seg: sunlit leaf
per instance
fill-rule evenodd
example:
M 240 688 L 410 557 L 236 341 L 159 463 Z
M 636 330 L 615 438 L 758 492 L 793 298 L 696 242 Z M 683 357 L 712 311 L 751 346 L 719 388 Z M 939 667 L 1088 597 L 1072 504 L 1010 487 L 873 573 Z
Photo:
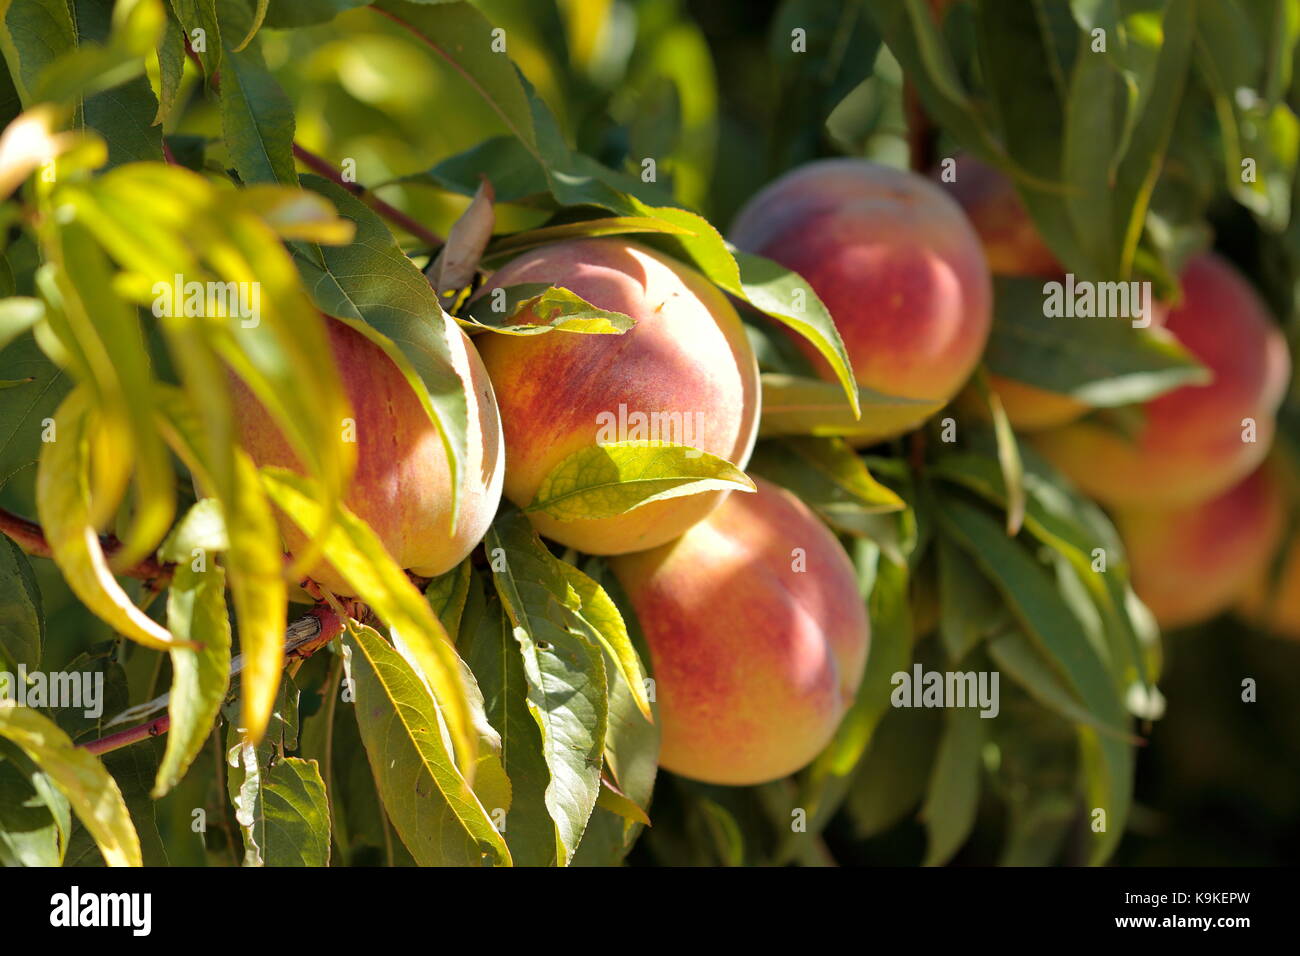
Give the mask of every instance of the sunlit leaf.
M 138 866 L 142 865 L 140 843 L 117 785 L 98 759 L 86 751 L 75 747 L 64 732 L 34 709 L 19 706 L 10 701 L 0 701 L 0 735 L 17 745 L 53 782 L 65 796 L 78 817 L 91 833 L 109 866 Z

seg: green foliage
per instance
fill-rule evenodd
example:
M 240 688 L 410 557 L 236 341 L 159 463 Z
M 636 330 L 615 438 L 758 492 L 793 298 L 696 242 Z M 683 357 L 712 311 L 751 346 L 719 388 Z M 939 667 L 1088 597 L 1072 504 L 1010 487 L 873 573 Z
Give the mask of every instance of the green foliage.
M 1205 376 L 1169 334 L 1116 321 L 1046 317 L 1040 279 L 997 278 L 993 329 L 975 385 L 992 427 L 944 405 L 860 388 L 833 316 L 800 275 L 729 246 L 714 219 L 734 182 L 839 151 L 900 163 L 906 137 L 917 166 L 966 150 L 1009 174 L 1035 225 L 1066 270 L 1096 281 L 1149 280 L 1171 300 L 1178 268 L 1230 200 L 1268 296 L 1295 325 L 1300 223 L 1292 214 L 1300 141 L 1293 63 L 1300 22 L 1297 2 L 786 0 L 749 41 L 765 51 L 750 72 L 730 77 L 682 3 L 360 0 L 14 0 L 0 6 L 0 120 L 9 130 L 0 150 L 0 506 L 40 519 L 45 548 L 11 524 L 0 543 L 0 669 L 91 671 L 112 678 L 100 717 L 0 703 L 0 861 L 7 865 L 185 862 L 261 865 L 618 865 L 627 857 L 676 864 L 824 863 L 834 820 L 866 839 L 919 822 L 927 848 L 911 862 L 960 862 L 990 803 L 1003 808 L 1000 863 L 1107 862 L 1123 837 L 1133 803 L 1134 750 L 1162 671 L 1160 636 L 1134 594 L 1123 548 L 1108 518 L 1019 442 L 984 372 L 1117 412 Z M 659 730 L 648 650 L 628 601 L 599 559 L 551 551 L 528 523 L 529 511 L 565 520 L 611 517 L 675 496 L 753 490 L 745 470 L 695 448 L 631 441 L 582 449 L 558 464 L 523 511 L 506 505 L 473 555 L 433 581 L 413 580 L 343 501 L 357 462 L 339 427 L 352 413 L 328 347 L 327 316 L 364 334 L 392 359 L 440 435 L 454 490 L 470 459 L 467 384 L 453 367 L 454 335 L 626 334 L 634 323 L 561 288 L 529 284 L 478 294 L 489 268 L 548 242 L 625 235 L 693 268 L 738 303 L 762 361 L 762 439 L 749 467 L 805 500 L 847 546 L 872 623 L 871 649 L 858 693 L 823 752 L 791 779 L 753 788 L 710 787 L 658 772 Z M 892 707 L 896 676 L 913 666 L 1004 675 L 1001 713 Z M 264 405 L 302 467 L 259 470 L 235 439 L 234 378 Z M 83 745 L 123 729 L 122 711 L 156 717 L 166 707 L 168 738 L 95 756 Z M 290 604 L 320 598 L 347 632 L 316 637 Z M 347 601 L 299 585 L 325 559 L 356 591 Z M 222 289 L 256 287 L 257 316 L 213 310 Z M 725 113 L 735 95 L 762 100 L 760 131 Z M 297 524 L 308 543 L 286 564 L 276 513 Z M 806 340 L 830 370 L 819 378 L 785 333 Z M 865 452 L 853 442 L 903 426 L 909 436 Z M 454 267 L 439 259 L 439 239 L 460 222 Z M 193 806 L 212 822 L 198 851 L 189 824 Z

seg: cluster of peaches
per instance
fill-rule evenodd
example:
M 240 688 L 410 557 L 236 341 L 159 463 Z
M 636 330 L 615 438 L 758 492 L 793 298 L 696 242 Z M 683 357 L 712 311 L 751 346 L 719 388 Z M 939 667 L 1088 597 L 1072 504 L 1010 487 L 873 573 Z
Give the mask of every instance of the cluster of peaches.
M 600 421 L 623 407 L 644 414 L 695 416 L 694 446 L 744 469 L 757 438 L 761 397 L 756 355 L 741 318 L 724 293 L 686 265 L 632 240 L 597 238 L 555 243 L 523 254 L 489 276 L 478 296 L 525 283 L 564 287 L 599 309 L 626 314 L 635 324 L 621 335 L 465 333 L 449 318 L 447 332 L 470 412 L 469 458 L 457 477 L 460 511 L 454 534 L 450 528 L 451 474 L 441 438 L 401 372 L 379 347 L 340 322 L 329 320 L 330 342 L 356 421 L 357 469 L 346 504 L 375 530 L 396 560 L 417 576 L 436 577 L 463 561 L 484 536 L 503 496 L 526 509 L 557 464 L 596 443 Z M 756 492 L 715 490 L 648 503 L 615 516 L 562 521 L 537 511 L 528 514 L 541 536 L 582 553 L 605 556 L 633 605 L 651 655 L 665 768 L 698 780 L 745 785 L 779 778 L 805 765 L 828 741 L 857 693 L 871 631 L 855 570 L 837 539 L 797 497 L 758 479 Z M 1186 268 L 1181 305 L 1163 317 L 1165 327 L 1214 373 L 1212 385 L 1184 387 L 1148 403 L 1137 439 L 1115 435 L 1083 418 L 1088 409 L 1067 397 L 993 380 L 1015 425 L 1035 432 L 1040 448 L 1088 493 L 1117 511 L 1141 594 L 1166 624 L 1184 623 L 1235 602 L 1257 584 L 1281 533 L 1284 510 L 1279 483 L 1263 461 L 1289 369 L 1283 341 L 1247 283 L 1220 259 L 1202 255 Z M 944 402 L 957 397 L 981 358 L 992 324 L 992 273 L 1055 276 L 1060 270 L 1000 174 L 964 160 L 952 185 L 859 160 L 827 160 L 800 167 L 756 194 L 734 223 L 730 240 L 802 274 L 833 315 L 860 385 L 885 395 Z M 259 464 L 297 466 L 288 445 L 252 395 L 239 391 L 241 441 Z M 1274 605 L 1278 622 L 1300 630 L 1300 552 L 1293 561 L 1289 604 Z M 325 562 L 311 576 L 318 584 L 346 595 L 341 576 Z M 831 379 L 829 366 L 799 338 L 814 372 Z M 866 423 L 855 445 L 889 438 Z M 1258 422 L 1257 441 L 1242 441 L 1243 418 Z M 287 547 L 302 546 L 297 529 L 282 521 Z

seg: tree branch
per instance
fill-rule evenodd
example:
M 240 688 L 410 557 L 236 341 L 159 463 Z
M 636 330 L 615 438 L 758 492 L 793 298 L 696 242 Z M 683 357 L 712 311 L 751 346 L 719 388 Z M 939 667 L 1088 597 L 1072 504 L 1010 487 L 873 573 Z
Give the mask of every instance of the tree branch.
M 42 529 L 38 524 L 0 508 L 0 531 L 14 540 L 25 553 L 35 557 L 52 558 L 52 550 Z M 171 579 L 173 567 L 150 556 L 143 559 L 133 567 L 120 572 L 124 575 L 146 581 L 155 589 L 159 589 Z M 114 536 L 100 536 L 100 545 L 106 556 L 110 558 L 120 550 L 121 542 Z
M 328 606 L 322 605 L 314 608 L 305 615 L 290 623 L 286 630 L 284 646 L 286 663 L 303 660 L 311 656 L 344 630 L 343 620 Z M 88 752 L 99 755 L 166 733 L 170 727 L 170 715 L 164 714 L 147 722 L 81 745 Z M 129 709 L 116 717 L 110 724 L 138 718 L 168 704 L 171 696 L 169 692 L 156 699 Z M 230 663 L 230 677 L 234 678 L 242 669 L 243 662 L 241 654 Z
M 346 189 L 381 216 L 423 242 L 433 250 L 443 246 L 443 239 L 402 212 L 379 198 L 370 190 L 358 183 L 344 181 L 334 165 L 294 142 L 292 147 L 295 157 L 313 171 Z M 203 68 L 201 61 L 185 37 L 185 52 L 202 74 Z M 219 71 L 206 78 L 213 91 L 220 91 L 220 75 Z
M 311 170 L 349 191 L 381 216 L 434 249 L 441 247 L 444 241 L 441 237 L 426 228 L 404 213 L 384 201 L 359 183 L 345 181 L 334 165 L 295 142 L 292 147 L 295 157 Z

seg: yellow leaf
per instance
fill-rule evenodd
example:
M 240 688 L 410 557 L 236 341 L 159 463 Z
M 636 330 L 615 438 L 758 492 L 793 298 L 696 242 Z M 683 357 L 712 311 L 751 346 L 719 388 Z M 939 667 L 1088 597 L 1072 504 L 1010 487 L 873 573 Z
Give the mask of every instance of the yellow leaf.
M 368 525 L 340 504 L 323 544 L 324 552 L 358 595 L 403 642 L 423 672 L 446 719 L 458 765 L 466 779 L 472 781 L 477 758 L 477 735 L 459 658 L 436 614 Z M 319 490 L 313 482 L 283 468 L 261 468 L 263 484 L 272 501 L 303 530 L 319 527 L 323 521 Z
M 97 757 L 76 746 L 58 726 L 35 710 L 17 705 L 10 701 L 0 701 L 0 735 L 16 745 L 45 772 L 64 795 L 96 843 L 109 866 L 142 866 L 142 857 L 139 839 L 118 786 Z
M 46 444 L 39 460 L 36 483 L 37 510 L 54 558 L 69 586 L 85 606 L 120 633 L 147 646 L 164 650 L 180 644 L 168 631 L 137 608 L 115 580 L 109 568 L 96 531 L 90 520 L 88 486 L 89 460 L 89 417 L 88 394 L 82 385 L 72 391 L 54 415 L 54 440 Z

